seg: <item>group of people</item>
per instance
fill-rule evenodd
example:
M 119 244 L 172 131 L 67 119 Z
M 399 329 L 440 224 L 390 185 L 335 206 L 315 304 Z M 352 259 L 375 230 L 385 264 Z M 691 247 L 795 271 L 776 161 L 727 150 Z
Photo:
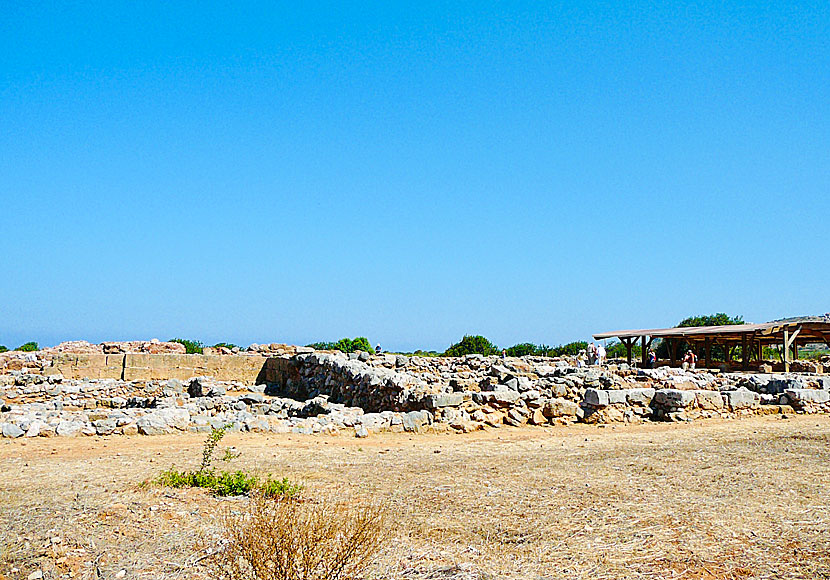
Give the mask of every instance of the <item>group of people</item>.
M 601 365 L 606 362 L 607 354 L 605 347 L 601 344 L 597 345 L 592 341 L 585 350 L 581 350 L 577 357 L 577 364 L 581 367 L 586 364 L 591 365 Z M 682 363 L 683 370 L 695 369 L 697 360 L 697 356 L 691 348 L 687 350 Z M 657 360 L 656 352 L 652 349 L 648 349 L 646 359 L 645 368 L 656 368 Z

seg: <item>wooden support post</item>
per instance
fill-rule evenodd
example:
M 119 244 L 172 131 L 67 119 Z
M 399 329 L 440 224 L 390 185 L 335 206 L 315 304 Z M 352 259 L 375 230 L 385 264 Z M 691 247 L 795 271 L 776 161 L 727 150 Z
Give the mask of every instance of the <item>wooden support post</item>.
M 676 366 L 676 348 L 675 343 L 673 338 L 668 337 L 664 339 L 667 343 L 669 353 L 670 361 L 670 366 L 672 367 Z
M 627 355 L 627 362 L 630 367 L 632 363 L 632 354 L 633 338 L 628 338 L 623 340 L 623 342 L 626 347 Z
M 789 355 L 789 330 L 785 327 L 783 331 L 783 348 L 784 346 L 783 354 L 783 358 L 784 368 L 785 372 L 789 372 L 790 368 Z
M 793 345 L 793 360 L 796 361 L 799 359 L 798 346 L 798 342 L 794 340 Z
M 741 337 L 742 359 L 742 368 L 745 372 L 748 370 L 749 356 L 747 336 L 746 334 L 742 334 Z
M 711 368 L 711 339 L 707 336 L 704 341 L 704 360 L 705 368 Z
M 641 368 L 646 368 L 647 360 L 647 346 L 646 335 L 641 336 Z

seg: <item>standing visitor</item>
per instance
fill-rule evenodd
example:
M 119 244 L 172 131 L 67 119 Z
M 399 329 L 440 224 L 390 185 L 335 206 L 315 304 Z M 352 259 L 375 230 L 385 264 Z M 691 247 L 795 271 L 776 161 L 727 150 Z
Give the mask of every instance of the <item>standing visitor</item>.
M 607 356 L 606 350 L 604 346 L 601 344 L 597 346 L 596 352 L 597 364 L 600 365 L 604 364 Z
M 588 362 L 589 365 L 593 365 L 596 363 L 597 353 L 597 348 L 594 342 L 591 342 L 588 346 L 587 352 Z
M 655 351 L 651 349 L 649 349 L 647 359 L 647 368 L 653 369 L 655 367 L 656 361 L 657 360 Z

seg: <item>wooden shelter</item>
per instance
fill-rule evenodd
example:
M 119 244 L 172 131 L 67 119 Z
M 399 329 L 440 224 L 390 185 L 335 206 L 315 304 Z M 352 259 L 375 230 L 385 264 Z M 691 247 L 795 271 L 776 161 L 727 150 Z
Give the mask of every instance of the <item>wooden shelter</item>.
M 737 346 L 741 346 L 743 369 L 747 370 L 750 359 L 762 360 L 763 347 L 768 346 L 782 346 L 785 370 L 789 372 L 790 358 L 789 350 L 793 349 L 795 358 L 798 359 L 798 346 L 810 343 L 826 343 L 830 347 L 830 316 L 826 315 L 822 317 L 804 317 L 787 319 L 759 324 L 746 324 L 734 325 L 631 330 L 625 330 L 593 334 L 595 340 L 617 338 L 626 346 L 629 365 L 632 360 L 632 347 L 640 340 L 642 355 L 642 362 L 645 367 L 647 352 L 654 340 L 659 338 L 667 342 L 672 367 L 677 364 L 678 356 L 677 348 L 681 342 L 686 342 L 699 351 L 702 345 L 704 353 L 704 366 L 711 366 L 711 346 L 720 345 L 726 354 L 727 362 L 731 360 Z

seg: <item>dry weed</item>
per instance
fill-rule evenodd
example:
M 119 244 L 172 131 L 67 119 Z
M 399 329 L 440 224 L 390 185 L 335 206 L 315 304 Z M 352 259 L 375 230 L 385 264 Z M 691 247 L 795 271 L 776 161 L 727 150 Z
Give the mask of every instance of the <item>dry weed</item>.
M 331 496 L 320 499 L 306 500 L 287 498 L 270 499 L 261 495 L 253 498 L 246 509 L 239 515 L 227 511 L 222 521 L 223 547 L 214 555 L 210 563 L 219 576 L 228 580 L 332 580 L 357 578 L 367 569 L 386 538 L 386 507 L 379 503 L 351 502 Z

